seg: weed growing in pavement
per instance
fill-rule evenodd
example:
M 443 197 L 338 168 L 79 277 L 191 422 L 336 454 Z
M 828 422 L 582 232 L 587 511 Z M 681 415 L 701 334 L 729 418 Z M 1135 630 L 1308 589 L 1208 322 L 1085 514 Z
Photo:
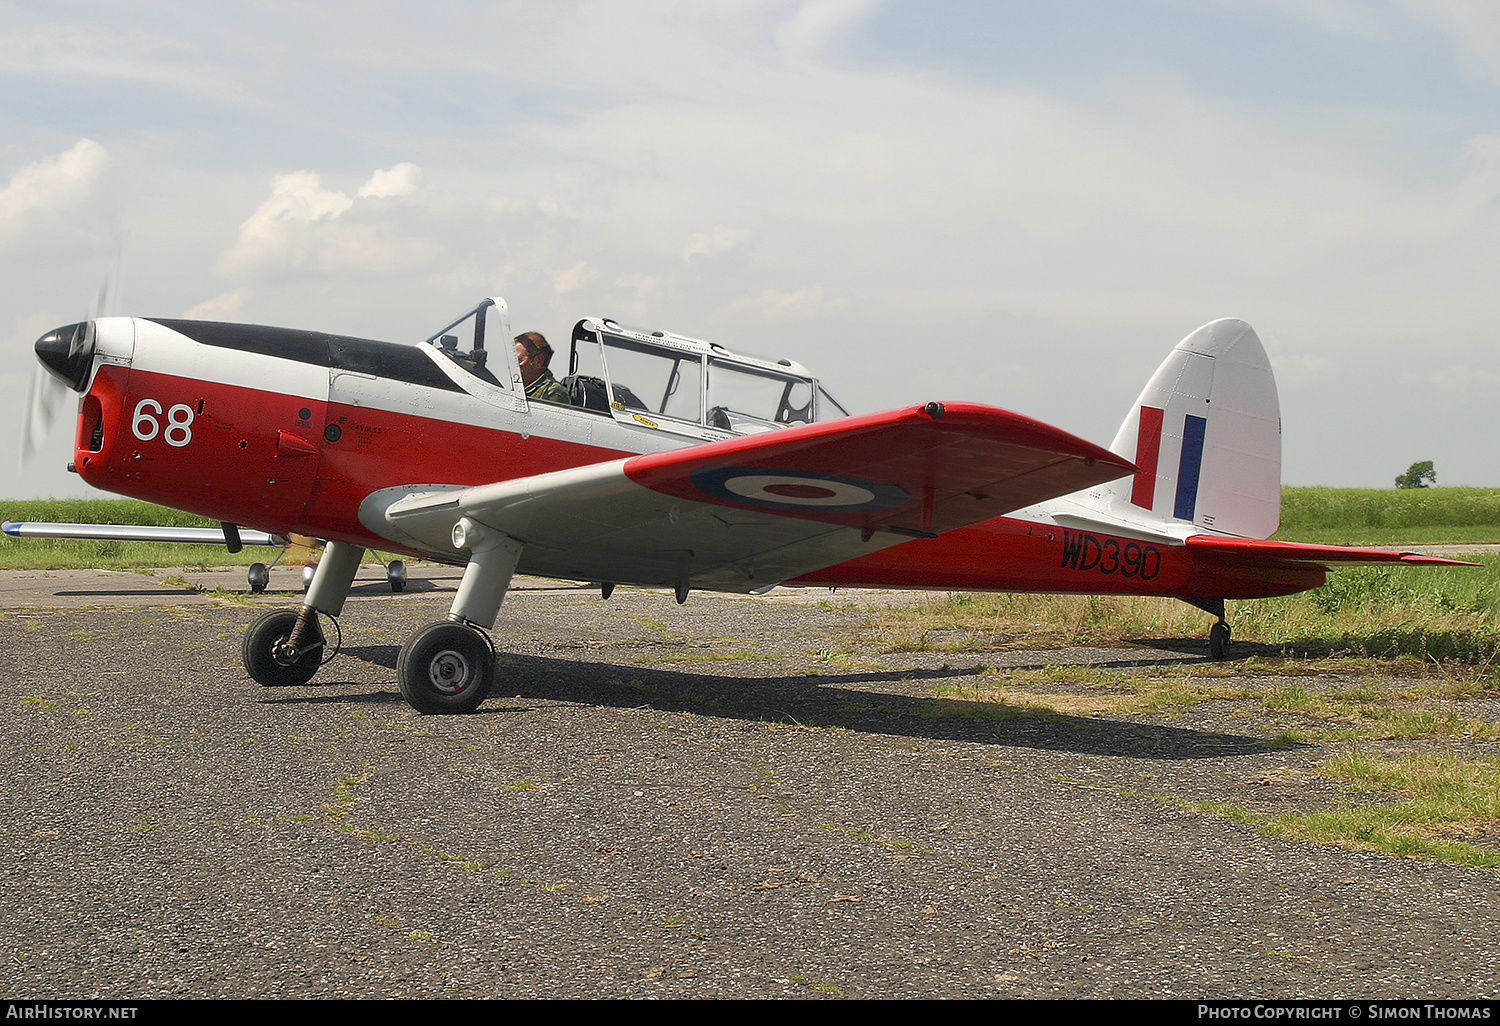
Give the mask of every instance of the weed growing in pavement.
M 1500 869 L 1500 853 L 1495 846 L 1500 829 L 1500 760 L 1467 760 L 1443 754 L 1411 753 L 1395 758 L 1376 757 L 1356 747 L 1330 758 L 1318 767 L 1318 774 L 1347 785 L 1350 797 L 1333 809 L 1269 816 L 1230 805 L 1197 802 L 1190 807 L 1228 817 L 1276 835 L 1314 843 L 1437 860 L 1477 868 Z M 1373 800 L 1361 803 L 1354 800 L 1354 795 L 1367 795 Z

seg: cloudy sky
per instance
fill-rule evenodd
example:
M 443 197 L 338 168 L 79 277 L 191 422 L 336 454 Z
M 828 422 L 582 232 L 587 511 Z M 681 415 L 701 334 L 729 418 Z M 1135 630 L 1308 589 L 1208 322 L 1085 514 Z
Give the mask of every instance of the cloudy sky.
M 1107 445 L 1150 372 L 1181 337 L 1213 318 L 1238 315 L 1257 327 L 1281 385 L 1286 483 L 1385 487 L 1414 460 L 1434 460 L 1440 483 L 1500 486 L 1500 3 L 1475 0 L 584 0 L 397 3 L 0 2 L 0 449 L 18 453 L 37 336 L 85 316 L 108 281 L 107 312 L 251 321 L 412 342 L 430 334 L 487 294 L 507 297 L 515 326 L 565 338 L 574 320 L 593 313 L 807 363 L 849 407 L 864 411 L 938 399 L 974 399 L 1018 410 Z M 0 499 L 87 493 L 67 473 L 72 424 L 60 423 L 23 471 L 6 455 Z

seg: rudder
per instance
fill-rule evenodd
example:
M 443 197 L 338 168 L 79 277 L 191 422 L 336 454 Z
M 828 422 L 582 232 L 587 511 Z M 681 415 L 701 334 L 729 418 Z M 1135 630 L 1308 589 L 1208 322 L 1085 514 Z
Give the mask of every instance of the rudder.
M 1115 486 L 1116 511 L 1140 518 L 1149 512 L 1153 519 L 1188 522 L 1211 532 L 1250 538 L 1267 538 L 1279 527 L 1281 492 L 1281 434 L 1278 396 L 1270 364 L 1259 338 L 1249 325 L 1237 319 L 1221 319 L 1199 328 L 1178 344 L 1149 381 L 1126 418 L 1110 449 L 1142 468 L 1135 477 Z

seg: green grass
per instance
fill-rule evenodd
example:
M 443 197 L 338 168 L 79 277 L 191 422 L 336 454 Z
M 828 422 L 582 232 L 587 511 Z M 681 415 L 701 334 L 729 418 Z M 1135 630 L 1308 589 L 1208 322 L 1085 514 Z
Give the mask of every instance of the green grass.
M 1376 567 L 1336 571 L 1324 589 L 1295 596 L 1229 603 L 1236 638 L 1276 650 L 1223 663 L 1193 663 L 1153 668 L 1041 667 L 989 671 L 960 687 L 945 683 L 932 690 L 945 714 L 999 722 L 1011 716 L 1179 716 L 1203 702 L 1231 707 L 1244 732 L 1261 733 L 1272 748 L 1287 743 L 1354 746 L 1323 759 L 1313 771 L 1346 786 L 1345 796 L 1330 807 L 1286 814 L 1201 804 L 1204 811 L 1231 816 L 1271 833 L 1311 842 L 1490 869 L 1500 869 L 1500 761 L 1464 757 L 1500 739 L 1500 725 L 1482 704 L 1500 695 L 1500 568 Z M 876 636 L 890 651 L 932 647 L 948 651 L 1203 637 L 1212 618 L 1175 600 L 1155 598 L 1012 595 L 963 595 L 873 612 Z M 1360 750 L 1362 743 L 1404 749 L 1377 758 Z M 1454 745 L 1455 753 L 1429 750 Z
M 1500 542 L 1500 489 L 1482 488 L 1366 489 L 1341 489 L 1318 487 L 1283 487 L 1281 526 L 1276 539 L 1329 544 L 1393 545 L 1491 543 Z
M 1351 567 L 1331 572 L 1324 588 L 1291 596 L 1229 602 L 1228 609 L 1236 640 L 1272 646 L 1288 654 L 1396 658 L 1487 665 L 1495 662 L 1500 641 L 1500 566 L 1456 567 L 1398 566 Z M 884 651 L 982 651 L 1008 647 L 1008 639 L 1024 639 L 1024 646 L 1116 644 L 1130 639 L 1205 638 L 1213 617 L 1175 599 L 1154 597 L 1003 594 L 936 595 L 916 603 L 878 611 L 872 638 Z
M 92 569 L 115 570 L 151 568 L 170 568 L 194 571 L 202 571 L 217 567 L 247 566 L 253 562 L 270 563 L 279 551 L 276 547 L 248 546 L 233 555 L 222 545 L 63 539 L 7 539 L 0 544 L 0 569 L 20 570 Z
M 188 527 L 219 527 L 218 523 L 205 518 L 134 499 L 70 499 L 66 500 L 13 500 L 0 502 L 0 514 L 7 521 L 31 521 Z
M 1371 804 L 1348 804 L 1331 810 L 1275 817 L 1263 825 L 1268 832 L 1318 843 L 1425 858 L 1488 869 L 1500 868 L 1500 851 L 1473 842 L 1478 839 L 1492 840 L 1500 828 L 1500 763 L 1494 760 L 1466 760 L 1440 754 L 1413 754 L 1393 759 L 1381 758 L 1356 750 L 1329 759 L 1319 767 L 1319 774 L 1346 784 L 1352 791 L 1376 798 Z
M 205 569 L 212 566 L 246 566 L 255 561 L 269 562 L 277 550 L 263 546 L 246 546 L 240 553 L 230 554 L 224 546 L 78 539 L 17 539 L 6 536 L 0 544 L 0 569 L 120 569 L 150 567 Z M 17 500 L 0 503 L 0 518 L 9 521 L 49 522 L 219 528 L 218 522 L 145 502 L 131 499 Z
M 216 567 L 248 566 L 251 562 L 272 562 L 282 550 L 274 546 L 247 545 L 238 553 L 230 553 L 222 543 L 186 544 L 88 539 L 0 538 L 0 570 L 179 568 L 197 572 Z M 82 499 L 78 500 L 16 500 L 0 502 L 0 519 L 8 521 L 210 528 L 218 530 L 219 522 L 134 499 Z M 365 559 L 369 564 L 380 561 L 377 553 L 367 552 Z

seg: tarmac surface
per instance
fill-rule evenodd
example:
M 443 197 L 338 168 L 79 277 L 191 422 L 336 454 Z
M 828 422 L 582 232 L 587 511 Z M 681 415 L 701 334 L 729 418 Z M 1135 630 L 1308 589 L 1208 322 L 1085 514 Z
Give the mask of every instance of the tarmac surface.
M 342 616 L 343 648 L 309 688 L 261 689 L 240 668 L 240 635 L 262 607 L 296 604 L 292 571 L 272 581 L 282 594 L 245 597 L 243 574 L 0 572 L 0 711 L 7 743 L 0 783 L 5 855 L 0 872 L 0 996 L 6 999 L 299 998 L 1490 998 L 1500 989 L 1500 875 L 1424 861 L 1329 849 L 1269 836 L 1197 805 L 1210 800 L 1270 809 L 1338 801 L 1338 788 L 1310 774 L 1327 750 L 1267 743 L 1277 729 L 1202 702 L 1180 716 L 1044 715 L 935 697 L 932 689 L 1016 666 L 1192 664 L 1206 659 L 1202 639 L 1107 650 L 882 653 L 869 637 L 869 605 L 913 598 L 805 592 L 759 599 L 694 594 L 683 607 L 664 594 L 620 589 L 605 603 L 595 590 L 524 580 L 508 597 L 496 630 L 500 685 L 475 715 L 424 718 L 397 697 L 393 666 L 404 636 L 445 613 L 459 571 L 419 567 L 401 596 L 368 568 Z

